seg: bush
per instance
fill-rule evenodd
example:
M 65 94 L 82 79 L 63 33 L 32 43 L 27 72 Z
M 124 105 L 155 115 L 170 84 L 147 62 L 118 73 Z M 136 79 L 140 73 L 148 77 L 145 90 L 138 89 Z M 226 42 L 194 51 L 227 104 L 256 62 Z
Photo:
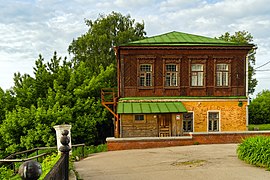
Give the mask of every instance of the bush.
M 270 169 L 270 137 L 258 136 L 256 137 L 251 137 L 246 139 L 239 145 L 237 150 L 238 158 L 250 164 L 255 165 L 261 167 L 265 167 L 269 169 Z
M 84 153 L 84 157 L 83 156 L 83 147 L 81 146 L 82 147 L 73 148 L 72 151 L 72 158 L 73 160 L 77 160 L 81 159 L 88 156 L 90 154 L 94 153 L 103 152 L 107 151 L 107 144 L 101 144 L 97 146 L 92 145 L 90 146 L 85 146 Z
M 253 124 L 269 124 L 270 122 L 270 110 L 269 112 L 270 106 L 270 90 L 265 90 L 263 91 L 257 95 L 257 97 L 253 100 L 251 102 L 249 106 L 249 115 L 250 123 Z
M 41 165 L 42 167 L 42 174 L 39 179 L 41 180 L 44 179 L 44 178 L 49 172 L 57 162 L 59 160 L 60 156 L 61 155 L 58 155 L 55 153 L 51 155 L 46 157 L 43 161 Z
M 14 177 L 14 173 L 13 170 L 9 169 L 5 167 L 0 167 L 0 179 L 3 180 L 20 180 L 22 179 L 18 176 L 20 175 L 15 175 Z

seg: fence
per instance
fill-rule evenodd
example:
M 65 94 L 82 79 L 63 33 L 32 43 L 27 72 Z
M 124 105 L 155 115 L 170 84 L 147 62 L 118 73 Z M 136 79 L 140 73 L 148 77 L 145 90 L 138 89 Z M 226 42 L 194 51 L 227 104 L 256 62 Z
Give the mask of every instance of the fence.
M 46 176 L 43 180 L 68 180 L 69 162 L 69 151 L 71 150 L 69 146 L 68 147 L 69 140 L 67 137 L 68 131 L 63 131 L 61 139 L 62 146 L 59 149 L 62 153 L 60 158 L 51 170 Z M 13 168 L 15 171 L 15 163 L 18 162 L 24 162 L 35 159 L 38 161 L 38 158 L 43 157 L 51 153 L 53 152 L 51 152 L 38 154 L 40 150 L 57 149 L 57 147 L 39 147 L 34 149 L 18 152 L 10 155 L 4 159 L 0 159 L 0 166 L 4 164 L 5 163 L 9 163 Z M 84 152 L 85 144 L 75 144 L 77 145 L 72 145 L 72 147 L 84 147 L 82 148 L 82 152 L 83 158 L 85 155 L 85 150 Z M 21 159 L 16 159 L 17 155 L 18 157 L 19 155 L 23 155 L 27 158 Z M 33 152 L 36 152 L 36 155 L 28 158 L 28 154 L 33 154 Z

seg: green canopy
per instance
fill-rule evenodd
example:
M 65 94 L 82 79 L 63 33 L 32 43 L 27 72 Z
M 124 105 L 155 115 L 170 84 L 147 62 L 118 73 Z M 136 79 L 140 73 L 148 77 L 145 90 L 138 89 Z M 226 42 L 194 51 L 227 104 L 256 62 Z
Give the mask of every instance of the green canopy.
M 156 113 L 172 113 L 187 112 L 186 108 L 185 108 L 181 102 L 119 102 L 117 108 L 117 113 L 120 114 L 144 114 L 149 113 L 147 114 Z

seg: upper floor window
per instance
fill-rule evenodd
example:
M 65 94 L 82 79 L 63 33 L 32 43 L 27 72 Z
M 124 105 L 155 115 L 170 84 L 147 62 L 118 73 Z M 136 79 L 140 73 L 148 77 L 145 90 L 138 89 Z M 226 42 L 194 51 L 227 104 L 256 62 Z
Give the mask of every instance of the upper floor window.
M 178 72 L 177 65 L 173 64 L 166 64 L 165 71 L 166 69 L 165 82 L 165 86 L 177 86 L 177 82 Z
M 152 65 L 150 64 L 141 64 L 140 67 L 140 75 L 139 82 L 140 86 L 152 86 Z
M 216 67 L 216 85 L 219 86 L 228 86 L 229 84 L 229 65 L 227 64 L 217 64 Z
M 191 86 L 203 86 L 204 84 L 204 68 L 203 64 L 192 64 L 191 67 Z

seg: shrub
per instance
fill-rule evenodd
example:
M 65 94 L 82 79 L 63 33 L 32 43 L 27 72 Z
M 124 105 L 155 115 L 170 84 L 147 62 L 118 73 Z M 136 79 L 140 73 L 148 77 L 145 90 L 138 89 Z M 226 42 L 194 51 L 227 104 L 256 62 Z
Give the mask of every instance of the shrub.
M 0 167 L 0 179 L 3 180 L 20 180 L 22 179 L 18 176 L 20 175 L 14 175 L 14 174 L 13 170 L 9 169 L 6 167 Z
M 42 167 L 42 174 L 39 179 L 41 180 L 44 179 L 44 178 L 49 172 L 57 162 L 59 160 L 60 156 L 61 155 L 58 155 L 55 153 L 51 155 L 46 157 L 43 161 L 41 165 Z
M 258 136 L 256 137 L 251 137 L 246 139 L 239 145 L 237 150 L 238 158 L 250 164 L 255 165 L 261 167 L 265 167 L 269 169 L 270 169 L 270 137 Z
M 84 153 L 84 157 L 83 156 L 83 150 L 82 148 L 84 147 L 79 147 L 72 149 L 72 159 L 74 160 L 78 160 L 83 158 L 88 156 L 90 154 L 94 153 L 103 152 L 107 151 L 107 144 L 101 144 L 97 146 L 92 145 L 90 146 L 85 146 Z

